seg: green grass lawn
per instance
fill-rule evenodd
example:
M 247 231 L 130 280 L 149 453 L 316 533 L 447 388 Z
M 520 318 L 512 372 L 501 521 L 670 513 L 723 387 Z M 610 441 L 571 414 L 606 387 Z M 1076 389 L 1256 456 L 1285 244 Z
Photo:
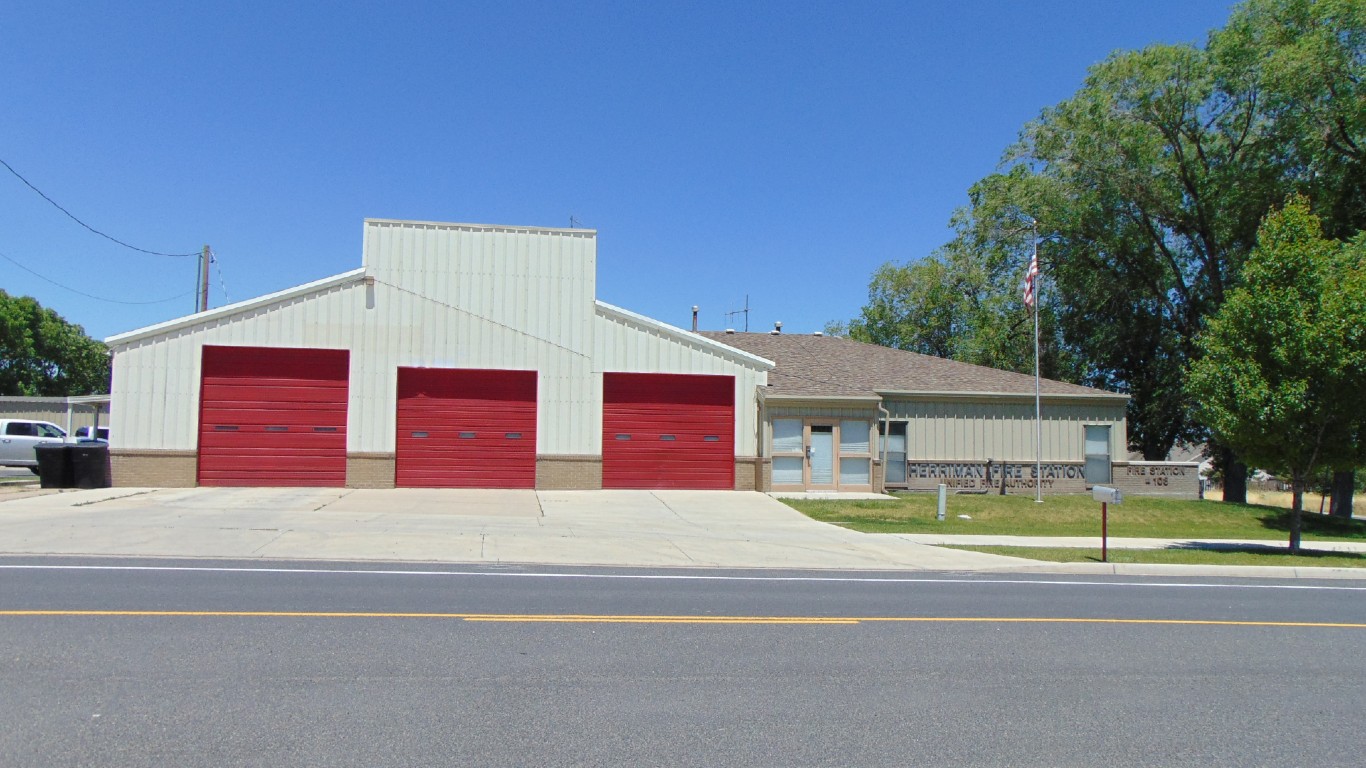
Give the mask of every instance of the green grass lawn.
M 1028 495 L 949 495 L 946 521 L 937 522 L 935 494 L 905 494 L 893 500 L 783 500 L 811 518 L 870 533 L 994 534 L 1048 536 L 1098 536 L 1100 532 L 1100 504 L 1084 495 L 1045 496 L 1041 504 Z M 1109 507 L 1109 536 L 1120 537 L 1263 539 L 1279 540 L 1288 539 L 1289 511 L 1274 507 L 1209 501 L 1130 496 L 1121 504 Z M 1366 540 L 1366 520 L 1347 520 L 1306 512 L 1303 516 L 1303 540 Z M 970 516 L 970 520 L 958 519 L 959 514 Z
M 1354 567 L 1366 568 L 1366 555 L 1354 553 L 1318 552 L 1302 549 L 1300 554 L 1292 556 L 1285 551 L 1176 549 L 1146 550 L 1117 550 L 1112 548 L 1108 552 L 1108 561 L 1114 563 L 1233 565 L 1244 566 Z M 954 546 L 950 548 L 1054 562 L 1102 562 L 1099 548 L 1045 548 L 1010 546 Z

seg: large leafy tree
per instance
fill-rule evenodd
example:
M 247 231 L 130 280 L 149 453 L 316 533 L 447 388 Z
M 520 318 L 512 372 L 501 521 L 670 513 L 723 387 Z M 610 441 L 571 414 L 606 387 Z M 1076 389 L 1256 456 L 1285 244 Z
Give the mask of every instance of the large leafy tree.
M 908 265 L 885 264 L 875 273 L 869 287 L 869 302 L 844 331 L 854 339 L 1002 369 L 1032 372 L 1033 324 L 1019 290 L 1010 290 L 1017 277 L 1013 268 L 1003 268 L 1004 262 L 983 263 L 955 241 L 928 258 Z M 1080 375 L 1074 359 L 1059 342 L 1056 313 L 1046 306 L 1041 313 L 1041 372 L 1045 377 L 1074 380 Z
M 1164 458 L 1176 442 L 1204 438 L 1207 426 L 1194 416 L 1183 385 L 1188 366 L 1202 354 L 1194 340 L 1237 282 L 1263 216 L 1293 192 L 1304 192 L 1334 235 L 1343 238 L 1364 228 L 1366 120 L 1366 4 L 1358 0 L 1251 0 L 1235 10 L 1227 28 L 1212 32 L 1207 46 L 1161 45 L 1115 54 L 1093 68 L 1077 93 L 1027 125 L 998 172 L 973 185 L 968 206 L 955 217 L 956 237 L 943 250 L 963 265 L 944 274 L 983 272 L 992 277 L 973 307 L 996 307 L 984 316 L 965 314 L 969 337 L 996 333 L 990 322 L 1024 313 L 1015 297 L 1028 257 L 1029 242 L 1020 225 L 1025 216 L 1037 219 L 1043 239 L 1040 255 L 1045 284 L 1045 327 L 1054 328 L 1058 374 L 1130 394 L 1130 445 L 1149 459 Z M 850 332 L 863 328 L 876 342 L 908 344 L 880 330 L 891 325 L 869 312 L 872 302 Z M 890 282 L 875 278 L 870 298 L 896 290 Z M 1225 470 L 1236 477 L 1236 462 L 1224 455 Z M 1027 370 L 1005 359 L 987 362 Z
M 110 356 L 105 345 L 87 336 L 81 327 L 67 322 L 51 309 L 46 309 L 31 297 L 15 297 L 0 289 L 0 395 L 16 396 L 66 396 L 108 393 L 110 384 Z
M 1210 48 L 1223 72 L 1242 72 L 1259 85 L 1269 130 L 1281 144 L 1299 189 L 1308 195 L 1329 236 L 1347 240 L 1366 228 L 1366 52 L 1366 4 L 1358 0 L 1253 0 L 1235 14 L 1226 28 L 1212 38 Z M 1338 470 L 1333 476 L 1333 514 L 1351 516 L 1355 476 L 1351 470 Z
M 1199 416 L 1222 441 L 1256 464 L 1283 472 L 1292 480 L 1293 504 L 1290 549 L 1299 549 L 1302 494 L 1312 475 L 1321 467 L 1350 470 L 1366 460 L 1366 410 L 1361 407 L 1360 389 L 1366 378 L 1366 235 L 1348 246 L 1322 237 L 1321 224 L 1304 198 L 1296 198 L 1283 209 L 1268 216 L 1259 233 L 1259 242 L 1243 268 L 1243 285 L 1232 291 L 1198 342 L 1204 355 L 1193 364 L 1188 385 L 1197 402 Z

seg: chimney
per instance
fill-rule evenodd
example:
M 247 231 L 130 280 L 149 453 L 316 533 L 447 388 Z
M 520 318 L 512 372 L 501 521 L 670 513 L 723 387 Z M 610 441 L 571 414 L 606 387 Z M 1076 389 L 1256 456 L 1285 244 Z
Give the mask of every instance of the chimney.
M 774 329 L 769 333 L 772 335 L 781 335 L 782 322 L 776 320 Z

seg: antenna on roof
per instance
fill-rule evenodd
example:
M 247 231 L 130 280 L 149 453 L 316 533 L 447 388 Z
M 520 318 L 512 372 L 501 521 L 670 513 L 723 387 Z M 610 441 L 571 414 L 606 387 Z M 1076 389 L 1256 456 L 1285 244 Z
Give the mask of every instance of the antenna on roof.
M 746 293 L 744 309 L 724 313 L 728 324 L 729 325 L 731 318 L 736 315 L 744 315 L 744 331 L 749 332 L 748 323 L 749 313 L 750 309 L 749 304 L 749 298 Z
M 569 215 L 569 228 L 578 228 L 581 226 L 581 222 L 573 215 Z

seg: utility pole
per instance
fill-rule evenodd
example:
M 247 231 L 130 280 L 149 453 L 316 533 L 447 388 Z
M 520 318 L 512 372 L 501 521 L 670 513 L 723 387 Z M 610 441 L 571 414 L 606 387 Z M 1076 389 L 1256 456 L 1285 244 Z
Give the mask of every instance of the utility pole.
M 207 311 L 209 299 L 209 278 L 212 253 L 210 246 L 206 244 L 202 250 L 199 263 L 199 270 L 197 290 L 197 300 L 196 313 Z

